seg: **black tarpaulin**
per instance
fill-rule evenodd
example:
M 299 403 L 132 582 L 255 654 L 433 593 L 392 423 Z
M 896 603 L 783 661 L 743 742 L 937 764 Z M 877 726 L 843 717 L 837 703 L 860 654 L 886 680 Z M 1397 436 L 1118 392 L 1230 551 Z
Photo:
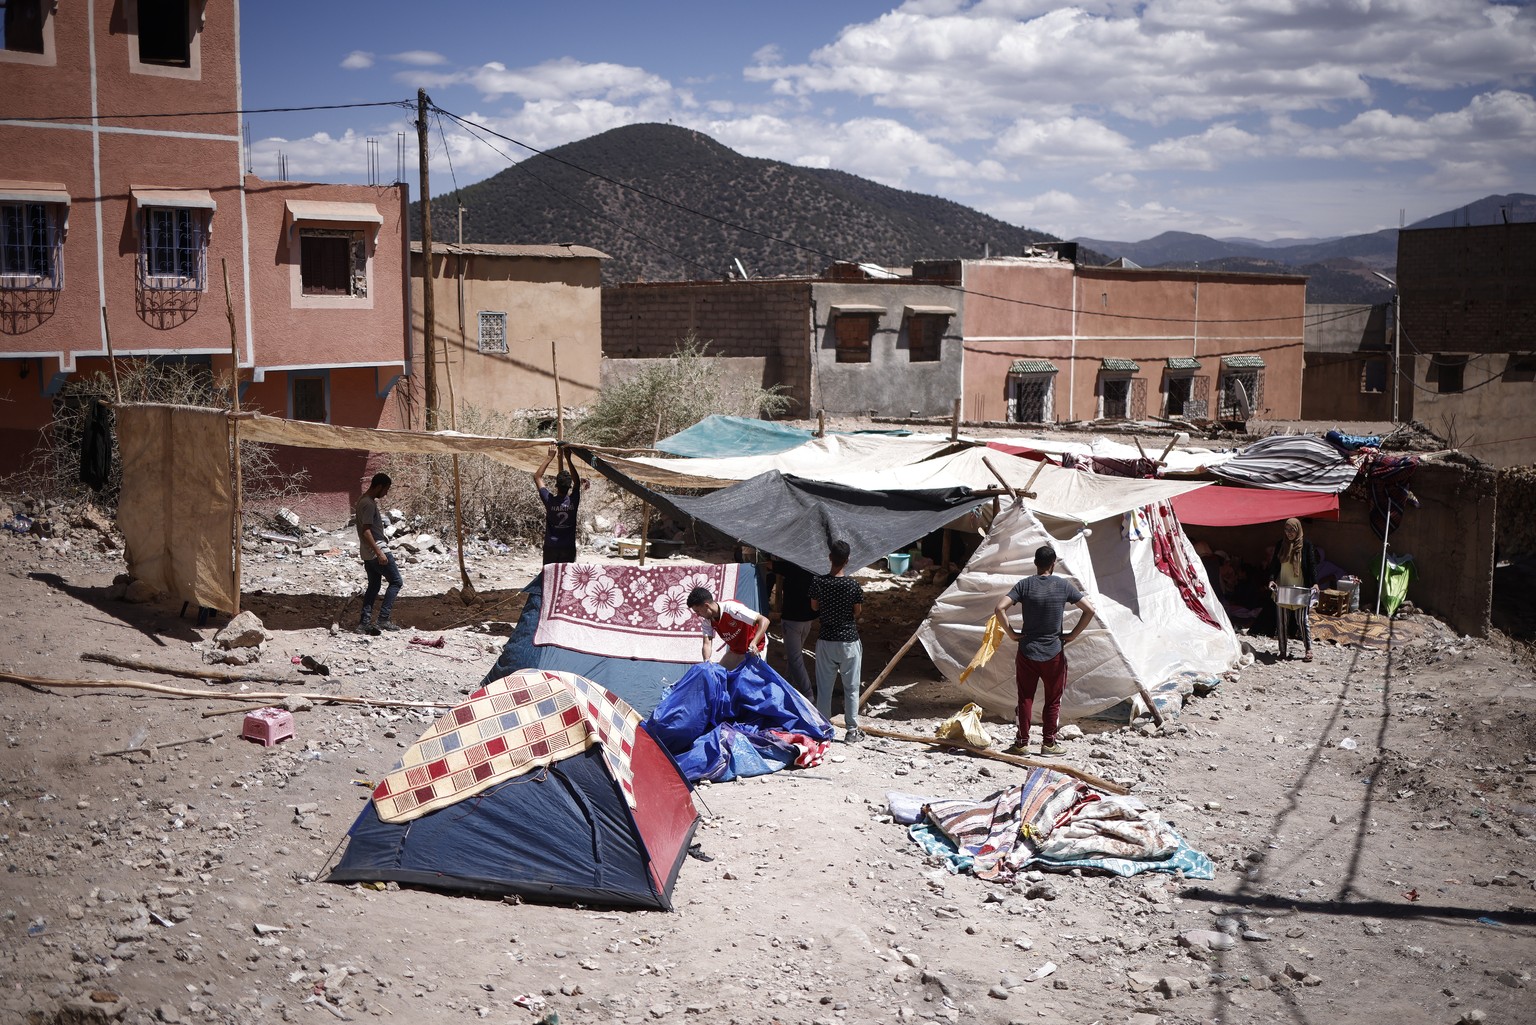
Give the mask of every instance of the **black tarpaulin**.
M 978 507 L 991 496 L 962 488 L 901 491 L 865 491 L 827 482 L 811 481 L 771 471 L 703 496 L 668 495 L 653 490 L 607 465 L 600 455 L 591 459 L 593 467 L 622 487 L 655 506 L 682 518 L 696 519 L 733 538 L 817 573 L 829 573 L 828 545 L 839 538 L 850 544 L 850 567 L 863 567 L 905 546 Z

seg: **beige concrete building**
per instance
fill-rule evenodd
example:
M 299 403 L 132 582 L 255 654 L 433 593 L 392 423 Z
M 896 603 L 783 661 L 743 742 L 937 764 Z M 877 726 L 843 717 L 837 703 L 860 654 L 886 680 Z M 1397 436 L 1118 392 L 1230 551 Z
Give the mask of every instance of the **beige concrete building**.
M 1409 230 L 1399 233 L 1397 267 L 1404 357 L 1419 357 L 1402 389 L 1415 391 L 1414 416 L 1454 446 L 1498 467 L 1536 464 L 1536 288 L 1536 221 L 1497 225 Z
M 530 409 L 555 408 L 555 373 L 558 369 L 561 404 L 567 408 L 589 404 L 598 394 L 602 348 L 600 267 L 608 255 L 590 247 L 564 244 L 433 243 L 434 331 L 439 358 L 438 407 L 446 412 L 451 405 L 507 414 Z M 412 242 L 412 275 L 413 361 L 419 374 L 423 358 L 423 261 L 420 242 Z M 420 412 L 412 416 L 415 426 L 423 425 Z

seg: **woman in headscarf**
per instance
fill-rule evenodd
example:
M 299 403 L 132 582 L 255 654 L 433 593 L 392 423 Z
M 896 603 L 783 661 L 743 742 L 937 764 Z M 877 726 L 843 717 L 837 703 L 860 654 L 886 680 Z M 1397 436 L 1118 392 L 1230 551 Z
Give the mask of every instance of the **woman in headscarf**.
M 1272 593 L 1279 586 L 1302 587 L 1316 590 L 1317 554 L 1314 546 L 1305 539 L 1300 521 L 1294 517 L 1284 521 L 1282 538 L 1276 546 L 1268 574 Z M 1304 646 L 1303 661 L 1312 661 L 1309 615 L 1309 603 L 1298 606 L 1279 605 L 1277 627 L 1278 652 L 1281 658 L 1286 658 L 1291 619 L 1295 618 Z

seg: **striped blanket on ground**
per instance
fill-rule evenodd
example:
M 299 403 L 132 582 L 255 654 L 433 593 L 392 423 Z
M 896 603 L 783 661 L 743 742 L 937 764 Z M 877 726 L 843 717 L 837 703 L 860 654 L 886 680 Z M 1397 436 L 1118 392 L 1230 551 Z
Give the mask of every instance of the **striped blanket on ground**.
M 915 823 L 908 833 L 927 852 L 944 858 L 951 871 L 970 871 L 982 879 L 1005 882 L 1031 867 L 1058 869 L 1087 868 L 1125 876 L 1144 871 L 1181 872 L 1188 878 L 1210 879 L 1215 869 L 1208 857 L 1188 846 L 1174 829 L 1136 797 L 1108 797 L 1062 774 L 1041 768 L 1033 770 L 1023 783 L 976 802 L 950 800 L 930 802 L 925 809 L 926 820 Z
M 544 566 L 543 602 L 534 639 L 535 645 L 552 645 L 597 656 L 669 662 L 692 662 L 698 660 L 702 633 L 701 623 L 685 603 L 689 593 L 696 585 L 708 588 L 716 598 L 735 598 L 739 569 L 735 564 L 649 567 L 571 563 Z
M 635 806 L 631 758 L 640 717 L 628 704 L 594 683 L 574 674 L 526 669 L 483 686 L 435 722 L 404 754 L 399 766 L 379 783 L 372 796 L 380 820 L 393 823 L 407 822 L 480 793 L 501 782 L 579 754 L 596 744 L 601 746 L 605 762 L 630 806 Z

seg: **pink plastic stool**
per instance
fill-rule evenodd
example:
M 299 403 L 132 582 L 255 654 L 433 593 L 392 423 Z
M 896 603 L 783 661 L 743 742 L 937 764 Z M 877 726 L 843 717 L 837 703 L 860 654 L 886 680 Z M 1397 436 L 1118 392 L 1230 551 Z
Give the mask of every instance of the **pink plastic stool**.
M 293 719 L 291 712 L 281 708 L 272 707 L 249 712 L 245 715 L 241 734 L 243 738 L 257 741 L 265 747 L 273 746 L 280 741 L 294 736 Z

